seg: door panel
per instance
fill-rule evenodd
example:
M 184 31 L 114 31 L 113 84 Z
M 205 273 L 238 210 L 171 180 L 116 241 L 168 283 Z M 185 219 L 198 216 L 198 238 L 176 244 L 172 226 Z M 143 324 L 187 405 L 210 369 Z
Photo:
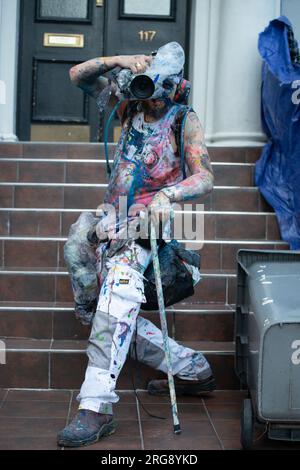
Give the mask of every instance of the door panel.
M 33 93 L 33 104 L 32 121 L 71 122 L 88 124 L 88 96 L 75 86 L 70 86 L 69 70 L 72 64 L 72 61 L 57 60 L 54 62 L 45 59 L 43 60 L 34 60 Z M 61 88 L 66 90 L 70 87 L 67 93 L 61 94 L 57 88 L 57 82 Z M 45 93 L 45 83 L 47 90 Z

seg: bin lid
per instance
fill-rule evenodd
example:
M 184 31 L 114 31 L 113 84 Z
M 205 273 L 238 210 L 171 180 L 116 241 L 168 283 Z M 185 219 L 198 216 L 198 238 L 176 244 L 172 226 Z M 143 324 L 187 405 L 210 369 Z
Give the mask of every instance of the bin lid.
M 248 278 L 247 282 L 249 287 L 249 292 L 252 299 L 253 305 L 256 305 L 256 311 L 264 312 L 268 316 L 270 323 L 277 321 L 294 321 L 296 317 L 300 323 L 300 263 L 295 263 L 271 261 L 272 262 L 254 262 L 248 269 Z

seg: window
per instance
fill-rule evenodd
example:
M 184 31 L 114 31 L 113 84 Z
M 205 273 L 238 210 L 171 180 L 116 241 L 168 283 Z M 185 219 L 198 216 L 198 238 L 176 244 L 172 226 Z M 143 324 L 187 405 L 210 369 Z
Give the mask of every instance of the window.
M 146 18 L 174 19 L 174 14 L 175 4 L 174 0 L 121 0 L 120 5 L 120 14 L 121 18 L 135 18 L 137 17 L 145 19 Z
M 53 19 L 62 20 L 87 20 L 89 17 L 89 0 L 38 0 L 38 19 L 43 20 L 55 20 Z

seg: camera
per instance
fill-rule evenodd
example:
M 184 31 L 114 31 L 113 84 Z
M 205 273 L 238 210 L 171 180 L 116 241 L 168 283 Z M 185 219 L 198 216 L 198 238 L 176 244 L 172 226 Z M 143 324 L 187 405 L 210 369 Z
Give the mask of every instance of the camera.
M 117 86 L 116 96 L 120 99 L 135 100 L 160 99 L 167 98 L 173 89 L 175 83 L 177 85 L 182 81 L 185 56 L 182 48 L 177 42 L 171 42 L 159 48 L 157 52 L 152 53 L 154 59 L 152 63 L 143 74 L 133 74 L 131 70 L 117 67 L 111 71 L 111 79 Z
M 155 91 L 155 83 L 149 75 L 145 74 L 135 75 L 128 69 L 115 68 L 112 72 L 112 78 L 116 83 L 119 89 L 119 91 L 125 99 L 138 100 L 145 100 L 149 99 L 154 95 Z

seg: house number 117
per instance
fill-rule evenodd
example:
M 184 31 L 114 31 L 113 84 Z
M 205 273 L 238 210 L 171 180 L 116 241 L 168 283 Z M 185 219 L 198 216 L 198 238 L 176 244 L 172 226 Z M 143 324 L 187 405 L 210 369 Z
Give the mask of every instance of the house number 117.
M 157 31 L 143 31 L 143 30 L 138 33 L 140 38 L 140 41 L 153 41 L 157 33 Z

